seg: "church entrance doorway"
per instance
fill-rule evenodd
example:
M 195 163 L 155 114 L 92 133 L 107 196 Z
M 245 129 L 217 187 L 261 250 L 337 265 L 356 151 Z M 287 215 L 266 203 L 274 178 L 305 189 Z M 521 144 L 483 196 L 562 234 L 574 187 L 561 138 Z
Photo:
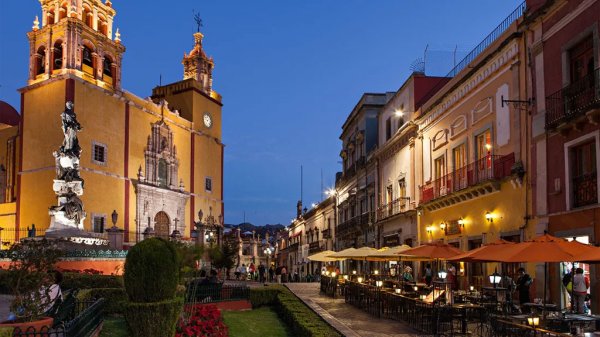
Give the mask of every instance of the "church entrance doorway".
M 155 225 L 155 235 L 158 237 L 168 238 L 169 234 L 170 221 L 168 215 L 163 211 L 159 211 L 156 215 L 154 219 Z

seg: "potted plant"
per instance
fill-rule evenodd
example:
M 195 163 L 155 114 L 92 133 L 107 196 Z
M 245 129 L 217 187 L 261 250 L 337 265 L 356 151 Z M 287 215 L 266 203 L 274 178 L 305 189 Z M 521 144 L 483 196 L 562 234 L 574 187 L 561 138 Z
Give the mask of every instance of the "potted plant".
M 7 253 L 11 261 L 7 274 L 9 287 L 15 297 L 10 306 L 11 314 L 10 321 L 0 323 L 0 327 L 19 327 L 23 331 L 33 326 L 37 330 L 44 326 L 51 326 L 53 321 L 52 317 L 45 317 L 45 313 L 52 304 L 50 296 L 50 288 L 55 282 L 54 268 L 63 252 L 52 242 L 45 239 L 31 239 L 23 242 L 13 244 Z

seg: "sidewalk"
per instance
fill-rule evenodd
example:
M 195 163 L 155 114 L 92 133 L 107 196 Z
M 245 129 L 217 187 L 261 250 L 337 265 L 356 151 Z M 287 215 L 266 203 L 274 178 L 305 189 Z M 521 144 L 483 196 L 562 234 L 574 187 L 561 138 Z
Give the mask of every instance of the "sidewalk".
M 319 283 L 286 283 L 285 285 L 305 303 L 331 325 L 347 337 L 414 337 L 419 336 L 418 332 L 409 327 L 405 323 L 387 319 L 379 319 L 350 305 L 345 303 L 343 298 L 332 299 L 319 293 Z

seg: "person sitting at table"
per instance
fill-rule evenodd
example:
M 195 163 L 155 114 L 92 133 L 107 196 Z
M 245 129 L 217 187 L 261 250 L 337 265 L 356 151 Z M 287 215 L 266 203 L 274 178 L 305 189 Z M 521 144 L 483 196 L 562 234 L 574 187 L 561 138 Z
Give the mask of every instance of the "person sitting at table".
M 574 310 L 579 314 L 584 314 L 586 310 L 585 309 L 585 298 L 587 294 L 587 290 L 590 285 L 590 281 L 588 277 L 584 275 L 584 272 L 582 268 L 577 268 L 573 277 L 573 292 Z
M 524 268 L 522 267 L 518 269 L 518 278 L 516 284 L 516 289 L 518 290 L 519 298 L 519 302 L 521 305 L 521 309 L 523 313 L 529 313 L 529 308 L 523 306 L 524 303 L 531 303 L 530 297 L 529 290 L 532 280 L 530 276 L 526 273 Z
M 406 266 L 402 275 L 403 281 L 405 282 L 414 283 L 414 279 L 412 273 L 412 269 L 410 266 Z

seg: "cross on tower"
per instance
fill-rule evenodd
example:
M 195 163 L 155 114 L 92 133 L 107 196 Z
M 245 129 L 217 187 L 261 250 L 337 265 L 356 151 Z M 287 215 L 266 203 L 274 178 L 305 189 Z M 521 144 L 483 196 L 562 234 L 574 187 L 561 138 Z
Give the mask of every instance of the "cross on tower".
M 200 14 L 193 11 L 194 17 L 194 21 L 196 22 L 197 26 L 197 32 L 200 32 L 200 28 L 203 27 L 202 18 L 201 20 Z

